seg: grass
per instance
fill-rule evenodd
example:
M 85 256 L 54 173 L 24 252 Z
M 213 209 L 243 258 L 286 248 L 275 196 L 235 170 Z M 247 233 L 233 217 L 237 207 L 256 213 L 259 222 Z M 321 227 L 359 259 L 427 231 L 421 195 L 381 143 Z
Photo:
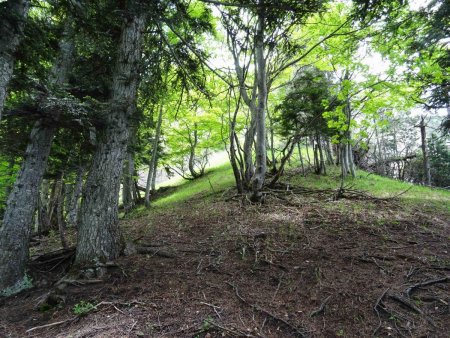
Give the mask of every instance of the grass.
M 151 203 L 151 209 L 146 209 L 145 206 L 140 206 L 127 215 L 127 218 L 131 218 L 144 215 L 149 212 L 170 208 L 179 203 L 195 198 L 203 197 L 205 200 L 217 193 L 223 192 L 226 189 L 234 186 L 234 176 L 230 164 L 227 163 L 208 169 L 204 176 L 195 180 L 180 180 L 177 182 L 171 182 L 170 186 L 174 186 L 176 188 L 171 193 L 159 198 Z
M 202 195 L 209 196 L 230 187 L 234 185 L 234 178 L 230 164 L 224 164 L 217 167 L 209 169 L 205 175 L 205 176 L 195 180 L 189 181 L 185 181 L 178 186 L 175 192 L 167 196 L 161 198 L 153 202 L 152 206 L 157 207 L 164 207 L 190 199 L 194 197 Z
M 378 197 L 388 197 L 402 194 L 400 197 L 405 206 L 424 208 L 432 210 L 435 209 L 443 212 L 450 213 L 450 191 L 442 189 L 422 186 L 400 181 L 359 170 L 356 172 L 356 179 L 350 176 L 345 179 L 345 185 L 350 185 L 355 189 L 362 190 Z M 340 187 L 340 170 L 336 167 L 327 167 L 328 175 L 322 176 L 310 174 L 305 177 L 300 176 L 292 178 L 292 183 L 311 188 L 321 189 L 336 188 Z M 407 189 L 408 191 L 402 195 Z
M 420 208 L 427 211 L 434 210 L 450 214 L 450 192 L 442 189 L 432 188 L 416 185 L 368 173 L 364 171 L 358 170 L 356 178 L 348 177 L 344 180 L 346 185 L 350 185 L 355 189 L 362 190 L 378 197 L 388 197 L 397 195 L 403 193 L 400 198 L 406 207 L 416 208 Z M 191 181 L 182 180 L 175 184 L 175 189 L 166 195 L 154 201 L 152 204 L 151 212 L 158 210 L 169 208 L 176 204 L 195 198 L 203 198 L 207 199 L 218 193 L 223 192 L 225 189 L 234 187 L 234 178 L 231 167 L 229 163 L 225 163 L 213 168 L 209 169 L 204 177 Z M 334 189 L 340 187 L 340 171 L 338 167 L 327 167 L 328 176 L 321 176 L 310 173 L 305 177 L 298 175 L 292 176 L 288 179 L 285 175 L 281 180 L 284 181 L 288 180 L 293 184 L 311 188 L 322 189 Z M 128 216 L 130 217 L 144 214 L 148 211 L 144 207 L 140 207 Z M 299 164 L 293 161 L 290 167 L 295 167 Z

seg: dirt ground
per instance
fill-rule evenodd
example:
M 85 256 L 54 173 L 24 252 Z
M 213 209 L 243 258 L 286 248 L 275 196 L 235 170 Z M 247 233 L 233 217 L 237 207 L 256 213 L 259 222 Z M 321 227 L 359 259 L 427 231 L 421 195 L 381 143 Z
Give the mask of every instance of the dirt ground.
M 396 203 L 347 200 L 321 201 L 311 198 L 298 198 L 295 205 L 279 199 L 268 199 L 264 205 L 251 205 L 240 200 L 225 201 L 222 196 L 206 202 L 200 197 L 187 203 L 121 222 L 126 239 L 147 250 L 145 254 L 134 254 L 120 258 L 114 266 L 110 266 L 102 279 L 88 282 L 74 280 L 63 289 L 51 285 L 62 276 L 72 257 L 69 251 L 31 264 L 34 279 L 41 286 L 0 301 L 0 337 L 293 337 L 450 337 L 450 228 L 447 216 L 407 209 Z M 73 309 L 88 306 L 83 316 L 75 314 Z

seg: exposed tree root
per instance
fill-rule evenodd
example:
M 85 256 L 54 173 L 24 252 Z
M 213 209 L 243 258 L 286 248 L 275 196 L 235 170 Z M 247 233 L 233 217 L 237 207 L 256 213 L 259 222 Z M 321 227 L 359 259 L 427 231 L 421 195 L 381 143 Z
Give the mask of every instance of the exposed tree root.
M 288 197 L 297 195 L 300 196 L 313 196 L 329 200 L 349 199 L 368 200 L 375 202 L 392 202 L 400 196 L 404 194 L 412 188 L 412 186 L 400 193 L 393 196 L 383 198 L 374 196 L 364 191 L 355 189 L 351 186 L 346 186 L 335 189 L 318 189 L 302 187 L 279 182 L 275 185 L 271 187 L 265 187 L 262 193 L 263 197 L 261 202 L 253 202 L 249 199 L 247 194 L 236 194 L 225 198 L 225 201 L 238 200 L 242 203 L 255 204 L 260 204 L 265 202 L 269 196 L 279 199 L 293 206 L 300 206 L 292 200 Z
M 417 288 L 431 285 L 439 283 L 442 283 L 450 281 L 450 276 L 446 276 L 446 277 L 435 279 L 430 280 L 412 285 L 408 287 L 405 291 L 405 293 L 409 298 L 410 296 L 410 294 Z

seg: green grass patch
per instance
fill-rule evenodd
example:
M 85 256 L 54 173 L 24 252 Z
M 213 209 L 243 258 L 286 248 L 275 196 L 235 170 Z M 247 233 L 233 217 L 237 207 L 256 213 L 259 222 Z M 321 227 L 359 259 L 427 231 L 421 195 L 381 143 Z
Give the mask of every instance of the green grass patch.
M 349 176 L 345 179 L 345 186 L 349 185 L 354 189 L 363 190 L 376 197 L 389 197 L 401 194 L 407 190 L 409 190 L 399 197 L 406 206 L 426 208 L 429 211 L 435 209 L 442 212 L 450 213 L 450 191 L 437 188 L 432 188 L 413 184 L 365 172 L 357 169 L 356 178 Z M 328 175 L 322 176 L 310 174 L 305 177 L 298 176 L 291 179 L 291 183 L 300 185 L 306 187 L 320 189 L 337 189 L 340 185 L 340 169 L 337 167 L 327 167 Z
M 157 207 L 165 207 L 172 204 L 182 202 L 203 195 L 204 198 L 220 192 L 234 184 L 234 178 L 230 164 L 227 163 L 209 170 L 207 172 L 203 177 L 190 181 L 185 181 L 178 186 L 174 193 L 170 194 L 170 195 L 159 199 L 153 202 L 152 206 Z
M 420 208 L 424 211 L 436 211 L 450 214 L 450 191 L 426 187 L 403 182 L 358 170 L 356 178 L 348 177 L 345 180 L 345 185 L 350 186 L 354 189 L 362 190 L 377 197 L 391 197 L 407 191 L 399 197 L 405 206 L 410 207 Z M 164 196 L 152 202 L 152 206 L 150 210 L 153 212 L 171 207 L 175 204 L 184 202 L 194 198 L 206 201 L 215 195 L 219 194 L 228 188 L 233 187 L 235 183 L 233 173 L 229 162 L 219 166 L 209 169 L 204 177 L 190 181 L 183 180 L 179 182 L 171 192 Z M 282 177 L 282 181 L 289 180 L 291 184 L 317 189 L 337 189 L 340 185 L 340 168 L 334 166 L 327 167 L 328 175 L 324 176 L 315 175 L 311 173 L 304 177 L 299 174 L 294 176 Z M 133 217 L 146 214 L 148 210 L 141 206 L 128 216 Z M 293 161 L 291 165 L 298 164 L 297 161 Z
M 137 208 L 126 217 L 131 218 L 145 215 L 148 211 L 153 212 L 157 210 L 165 209 L 171 207 L 176 204 L 185 202 L 194 198 L 202 198 L 202 201 L 206 201 L 213 196 L 222 192 L 226 189 L 234 186 L 234 176 L 230 164 L 226 163 L 210 169 L 206 173 L 203 177 L 193 180 L 181 180 L 170 185 L 176 188 L 170 193 L 151 202 L 151 209 L 146 209 L 144 205 Z

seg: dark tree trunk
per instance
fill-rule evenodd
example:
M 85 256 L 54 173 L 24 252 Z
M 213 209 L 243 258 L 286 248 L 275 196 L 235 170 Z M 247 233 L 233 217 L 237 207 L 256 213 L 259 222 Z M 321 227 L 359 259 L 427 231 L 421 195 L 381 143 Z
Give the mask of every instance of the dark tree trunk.
M 194 127 L 193 136 L 189 135 L 190 149 L 190 153 L 188 163 L 188 169 L 192 178 L 196 179 L 202 176 L 204 172 L 204 170 L 202 167 L 198 173 L 195 167 L 196 150 L 198 143 L 198 134 L 197 125 L 198 124 L 194 123 Z
M 139 75 L 139 64 L 141 57 L 141 43 L 145 20 L 142 11 L 141 14 L 130 18 L 124 25 L 117 50 L 118 54 L 113 72 L 112 91 L 110 103 L 111 110 L 106 119 L 106 124 L 94 155 L 92 165 L 86 183 L 85 192 L 80 211 L 80 217 L 77 249 L 75 262 L 79 266 L 117 259 L 121 251 L 121 238 L 118 223 L 118 207 L 120 187 L 124 160 L 127 148 L 129 133 L 129 121 L 135 110 L 136 98 Z
M 0 121 L 1 118 L 7 91 L 7 87 L 13 72 L 15 53 L 21 38 L 29 5 L 29 0 L 7 0 L 5 4 L 0 2 L 0 86 Z
M 56 183 L 57 187 L 57 196 L 56 215 L 61 244 L 64 249 L 68 248 L 66 232 L 66 224 L 64 214 L 64 205 L 65 195 L 64 174 L 61 174 Z
M 2 227 L 0 229 L 0 290 L 12 286 L 23 279 L 25 274 L 25 269 L 28 258 L 28 249 L 33 219 L 39 195 L 39 189 L 46 167 L 48 157 L 55 130 L 55 127 L 48 126 L 44 125 L 42 121 L 38 121 L 34 126 L 26 152 L 25 158 L 11 193 L 8 200 Z
M 38 200 L 38 213 L 37 211 L 38 216 L 37 233 L 40 235 L 44 234 L 48 232 L 50 228 L 50 221 L 48 217 L 49 191 L 50 187 L 48 180 L 43 180 L 41 185 L 40 192 Z
M 39 190 L 45 171 L 53 139 L 57 129 L 55 121 L 60 113 L 46 112 L 50 115 L 56 115 L 52 118 L 44 119 L 36 122 L 31 132 L 30 140 L 26 151 L 26 155 L 12 192 L 8 200 L 4 218 L 4 224 L 0 231 L 0 290 L 21 281 L 24 277 L 26 265 L 29 253 L 29 241 L 32 228 L 33 220 L 39 197 Z M 53 68 L 50 82 L 56 86 L 65 84 L 68 71 L 72 67 L 73 45 L 63 37 L 60 42 L 60 51 L 59 56 Z
M 134 154 L 129 150 L 126 155 L 126 159 L 124 163 L 123 181 L 122 188 L 122 200 L 124 211 L 127 212 L 133 209 L 136 201 L 135 201 L 133 193 L 134 185 L 134 181 L 133 177 L 134 173 Z
M 237 114 L 239 110 L 239 102 L 234 113 L 233 118 L 230 124 L 230 135 L 229 142 L 230 140 L 229 153 L 230 161 L 235 179 L 237 189 L 239 194 L 242 194 L 244 191 L 242 176 L 242 166 L 240 167 L 238 166 L 237 149 L 236 133 L 235 129 L 236 125 Z
M 76 179 L 72 193 L 69 205 L 69 209 L 67 218 L 68 220 L 68 225 L 73 227 L 77 227 L 78 220 L 79 202 L 81 196 L 83 185 L 83 179 L 85 168 L 83 165 L 80 165 L 78 169 Z
M 424 116 L 421 116 L 420 125 L 419 124 L 421 135 L 421 145 L 423 157 L 423 161 L 424 179 L 424 184 L 431 186 L 431 175 L 430 164 L 428 154 L 428 150 L 426 136 L 426 127 L 424 119 Z
M 326 175 L 326 166 L 323 152 L 322 145 L 322 141 L 320 135 L 317 135 L 317 145 L 319 156 L 319 174 Z

